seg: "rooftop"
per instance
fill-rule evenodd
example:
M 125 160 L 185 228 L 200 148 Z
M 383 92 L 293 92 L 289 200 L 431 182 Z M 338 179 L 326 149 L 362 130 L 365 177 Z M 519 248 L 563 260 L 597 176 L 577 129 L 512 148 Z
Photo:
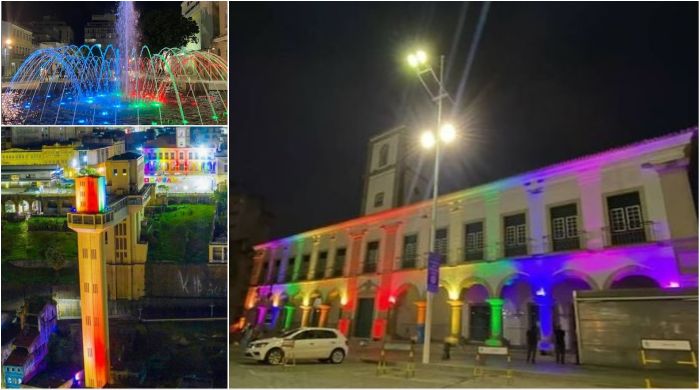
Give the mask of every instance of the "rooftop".
M 113 156 L 114 157 L 109 158 L 109 160 L 117 161 L 128 160 L 132 160 L 140 158 L 142 155 L 139 153 L 131 152 L 128 152 L 117 155 Z
M 3 364 L 5 366 L 14 366 L 23 367 L 26 362 L 29 355 L 28 351 L 24 348 L 15 348 Z
M 579 173 L 588 169 L 607 166 L 628 159 L 690 142 L 691 138 L 698 135 L 698 126 L 682 130 L 595 153 L 574 158 L 499 180 L 439 196 L 439 203 L 455 201 L 471 195 L 483 193 L 499 193 L 505 189 L 520 185 L 528 185 L 535 181 L 542 182 L 558 175 Z M 392 218 L 430 205 L 432 200 L 425 200 L 416 203 L 363 216 L 328 225 L 290 236 L 268 241 L 255 246 L 258 249 L 279 244 L 311 235 L 322 234 L 333 230 L 344 229 L 375 221 L 381 218 Z

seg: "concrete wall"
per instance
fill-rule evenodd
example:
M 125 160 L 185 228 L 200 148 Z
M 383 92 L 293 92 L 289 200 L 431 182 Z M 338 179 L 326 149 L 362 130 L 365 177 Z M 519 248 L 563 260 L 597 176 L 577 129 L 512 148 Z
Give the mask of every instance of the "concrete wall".
M 146 276 L 146 296 L 151 297 L 180 297 L 185 298 L 226 297 L 227 291 L 227 264 L 203 264 L 189 265 L 167 264 L 149 263 L 147 267 Z

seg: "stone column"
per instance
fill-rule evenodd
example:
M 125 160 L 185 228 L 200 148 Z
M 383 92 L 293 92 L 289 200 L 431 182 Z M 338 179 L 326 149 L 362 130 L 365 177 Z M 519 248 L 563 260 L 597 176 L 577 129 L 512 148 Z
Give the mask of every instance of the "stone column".
M 308 305 L 301 305 L 300 307 L 302 311 L 301 323 L 301 327 L 309 326 L 308 325 L 309 317 L 312 307 Z
M 587 249 L 599 249 L 604 247 L 604 242 L 603 229 L 605 225 L 604 208 L 602 197 L 601 180 L 600 168 L 595 168 L 579 175 L 578 180 L 580 198 L 582 223 L 585 233 L 585 244 Z
M 343 306 L 338 324 L 338 330 L 342 333 L 347 337 L 350 337 L 350 331 L 352 312 L 344 307 Z
M 256 324 L 256 326 L 264 326 L 264 322 L 265 316 L 267 309 L 267 307 L 263 305 L 259 305 L 257 309 L 258 309 L 258 314 Z
M 283 325 L 284 330 L 287 330 L 291 328 L 293 319 L 294 318 L 294 314 L 296 307 L 292 305 L 285 305 L 284 308 L 285 312 L 284 321 L 284 327 Z
M 326 304 L 323 304 L 319 306 L 320 313 L 319 314 L 319 321 L 318 326 L 321 327 L 325 327 L 327 322 L 328 314 L 330 307 L 330 306 Z
M 485 341 L 486 345 L 491 346 L 500 346 L 503 344 L 502 337 L 502 319 L 503 299 L 497 298 L 490 298 L 485 301 L 490 305 L 491 312 L 490 337 Z
M 462 324 L 461 325 L 463 301 L 458 300 L 449 300 L 448 303 L 451 309 L 450 328 L 450 334 L 446 340 L 449 343 L 454 345 L 458 344 L 461 336 L 461 332 Z
M 310 259 L 309 268 L 307 274 L 307 280 L 315 280 L 315 269 L 318 262 L 320 242 L 320 236 L 316 235 L 311 238 L 312 244 L 312 249 Z
M 416 331 L 417 329 L 417 343 L 423 343 L 423 338 L 425 329 L 426 311 L 426 301 L 417 301 L 413 303 L 417 306 Z
M 535 299 L 538 309 L 540 327 L 540 339 L 538 347 L 540 351 L 551 352 L 553 349 L 553 327 L 554 323 L 553 312 L 553 302 L 549 294 L 544 296 L 537 296 Z
M 361 271 L 360 267 L 361 263 L 363 243 L 366 232 L 365 229 L 349 232 L 349 234 L 351 241 L 348 246 L 350 254 L 346 254 L 346 268 L 345 275 L 349 277 L 357 276 Z

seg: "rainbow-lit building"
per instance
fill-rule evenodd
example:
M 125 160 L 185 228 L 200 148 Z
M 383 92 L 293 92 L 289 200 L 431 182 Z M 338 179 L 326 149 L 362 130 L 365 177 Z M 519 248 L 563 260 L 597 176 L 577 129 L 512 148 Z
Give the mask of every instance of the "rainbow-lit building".
M 569 347 L 573 341 L 572 291 L 652 287 L 666 289 L 698 286 L 698 219 L 687 170 L 693 144 L 697 142 L 697 127 L 575 159 L 439 197 L 436 247 L 442 258 L 439 291 L 433 299 L 432 338 L 437 341 L 469 340 L 494 345 L 525 345 L 527 328 L 536 323 L 541 332 L 540 349 L 550 350 L 554 325 L 560 325 L 566 332 Z M 395 202 L 402 193 L 398 188 L 404 141 L 399 131 L 372 138 L 362 217 L 257 245 L 251 283 L 246 300 L 247 313 L 245 320 L 272 330 L 308 325 L 336 327 L 350 337 L 367 338 L 421 339 L 426 316 L 426 267 L 429 242 L 431 201 L 402 205 Z
M 77 232 L 83 357 L 86 387 L 99 388 L 110 384 L 109 322 L 107 301 L 117 299 L 135 300 L 145 296 L 145 265 L 149 243 L 141 239 L 141 232 L 144 208 L 153 196 L 154 184 L 144 184 L 143 173 L 143 155 L 129 152 L 109 158 L 106 163 L 106 176 L 80 176 L 75 179 L 76 211 L 67 214 L 68 227 Z

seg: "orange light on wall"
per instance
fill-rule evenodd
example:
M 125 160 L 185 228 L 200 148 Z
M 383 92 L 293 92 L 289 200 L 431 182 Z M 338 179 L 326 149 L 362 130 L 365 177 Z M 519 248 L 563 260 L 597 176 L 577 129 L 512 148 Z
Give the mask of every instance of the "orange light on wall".
M 106 203 L 106 181 L 104 176 L 82 176 L 75 179 L 76 209 L 78 213 L 99 213 L 104 211 Z

